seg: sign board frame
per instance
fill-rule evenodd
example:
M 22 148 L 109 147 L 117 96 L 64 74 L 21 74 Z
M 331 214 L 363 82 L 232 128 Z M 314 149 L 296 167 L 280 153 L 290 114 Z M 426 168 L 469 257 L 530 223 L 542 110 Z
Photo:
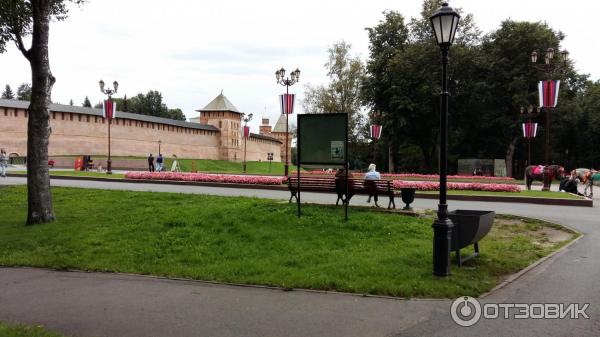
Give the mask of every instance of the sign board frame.
M 349 184 L 348 175 L 349 171 L 348 150 L 348 113 L 329 113 L 327 114 L 301 114 L 297 115 L 297 194 L 298 218 L 301 216 L 301 204 L 300 200 L 301 190 L 301 183 L 300 168 L 301 164 L 312 165 L 328 165 L 341 166 L 345 168 L 346 193 L 346 199 L 349 194 Z M 348 221 L 348 202 L 345 202 L 345 220 Z M 309 154 L 303 156 L 303 151 L 310 150 Z M 314 153 L 316 148 L 321 149 L 320 153 Z M 329 154 L 330 159 L 326 159 L 324 152 Z M 341 127 L 338 129 L 332 129 L 332 127 Z M 342 151 L 344 156 L 340 158 Z M 331 136 L 328 139 L 325 135 Z M 344 149 L 339 149 L 341 145 Z M 310 126 L 313 130 L 309 129 Z

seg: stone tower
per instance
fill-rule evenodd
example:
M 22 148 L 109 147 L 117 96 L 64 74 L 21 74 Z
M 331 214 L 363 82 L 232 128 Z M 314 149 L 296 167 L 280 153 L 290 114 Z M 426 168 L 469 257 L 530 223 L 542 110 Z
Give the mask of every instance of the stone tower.
M 267 118 L 262 118 L 262 124 L 260 125 L 259 132 L 262 135 L 270 135 L 272 131 L 272 128 L 270 124 L 269 123 L 269 119 Z
M 286 138 L 286 115 L 281 114 L 271 132 L 270 136 L 276 138 L 282 142 L 281 149 L 281 158 L 284 163 L 285 161 L 285 152 L 286 146 L 285 148 Z M 291 154 L 291 150 L 292 136 L 293 135 L 289 134 L 288 139 L 288 158 L 290 165 L 292 161 Z
M 220 147 L 219 159 L 230 161 L 241 161 L 243 156 L 242 151 L 243 144 L 241 130 L 241 121 L 242 113 L 221 93 L 203 108 L 195 111 L 200 112 L 200 123 L 216 126 L 220 131 Z

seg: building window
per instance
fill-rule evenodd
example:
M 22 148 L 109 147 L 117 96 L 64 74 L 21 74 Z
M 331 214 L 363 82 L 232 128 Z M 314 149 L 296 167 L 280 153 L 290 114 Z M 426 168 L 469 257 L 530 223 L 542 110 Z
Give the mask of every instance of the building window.
M 89 123 L 90 121 L 90 116 L 88 115 L 86 115 L 86 122 Z
M 4 108 L 4 116 L 8 116 L 8 112 L 6 108 Z
M 79 113 L 78 115 L 78 121 L 81 122 L 82 118 L 82 117 Z
M 98 123 L 98 117 L 96 116 L 94 116 L 94 122 L 97 123 Z
M 28 116 L 28 110 L 25 110 L 24 113 L 24 117 L 27 118 Z
M 18 111 L 16 108 L 14 111 L 14 116 L 17 117 L 18 117 Z
M 73 121 L 73 114 L 69 114 L 70 121 Z
M 61 120 L 64 120 L 65 118 L 65 114 L 61 112 L 60 115 L 61 113 Z

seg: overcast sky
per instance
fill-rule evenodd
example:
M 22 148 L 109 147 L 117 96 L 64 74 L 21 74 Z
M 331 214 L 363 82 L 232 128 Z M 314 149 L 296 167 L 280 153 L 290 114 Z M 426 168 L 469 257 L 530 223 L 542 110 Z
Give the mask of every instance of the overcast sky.
M 188 118 L 198 116 L 195 110 L 203 107 L 222 91 L 240 111 L 254 114 L 253 131 L 257 131 L 260 117 L 278 118 L 277 96 L 285 89 L 275 83 L 274 71 L 283 65 L 288 72 L 298 67 L 301 71 L 301 82 L 291 88 L 291 92 L 302 94 L 304 83 L 318 84 L 326 81 L 324 67 L 328 46 L 342 39 L 352 44 L 354 53 L 365 59 L 368 55 L 368 39 L 364 28 L 376 25 L 385 10 L 397 10 L 407 18 L 418 16 L 421 8 L 421 0 L 380 0 L 360 1 L 338 0 L 266 1 L 105 0 L 89 0 L 82 8 L 74 8 L 66 21 L 52 24 L 50 49 L 51 69 L 57 80 L 53 92 L 53 101 L 68 104 L 70 99 L 80 106 L 86 95 L 95 103 L 103 99 L 97 83 L 101 78 L 107 83 L 119 80 L 119 96 L 125 93 L 130 96 L 153 89 L 161 92 L 168 107 L 182 109 Z M 476 0 L 453 0 L 450 4 L 474 15 L 477 24 L 484 33 L 495 29 L 505 19 L 548 22 L 552 27 L 565 33 L 564 47 L 568 49 L 577 69 L 596 80 L 600 78 L 598 42 L 595 38 L 600 2 L 591 0 L 510 0 L 498 1 Z M 10 84 L 14 92 L 19 83 L 31 82 L 29 64 L 12 45 L 6 54 L 0 54 L 0 85 Z

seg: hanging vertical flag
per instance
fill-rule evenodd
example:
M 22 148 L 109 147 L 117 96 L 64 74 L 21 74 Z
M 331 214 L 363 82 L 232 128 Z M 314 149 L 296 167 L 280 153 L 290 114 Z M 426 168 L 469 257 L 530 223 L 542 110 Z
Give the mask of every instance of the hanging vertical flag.
M 103 102 L 103 117 L 107 119 L 111 119 L 116 118 L 116 103 L 109 99 L 104 101 Z
M 295 101 L 295 94 L 283 94 L 281 95 L 280 96 L 280 103 L 281 113 L 284 114 L 293 114 L 294 107 Z
M 539 95 L 540 107 L 546 107 L 544 108 L 552 107 L 556 107 L 558 99 L 558 95 L 560 83 L 560 80 L 548 80 L 544 81 L 540 81 L 538 87 L 539 91 Z
M 524 123 L 522 123 L 523 137 L 526 138 L 535 138 L 537 133 L 537 129 L 538 123 L 528 122 Z
M 382 126 L 377 124 L 374 124 L 370 126 L 370 137 L 373 139 L 377 140 L 380 138 L 382 129 Z
M 248 139 L 250 132 L 250 128 L 248 126 L 244 126 L 243 129 L 244 138 L 247 139 Z

